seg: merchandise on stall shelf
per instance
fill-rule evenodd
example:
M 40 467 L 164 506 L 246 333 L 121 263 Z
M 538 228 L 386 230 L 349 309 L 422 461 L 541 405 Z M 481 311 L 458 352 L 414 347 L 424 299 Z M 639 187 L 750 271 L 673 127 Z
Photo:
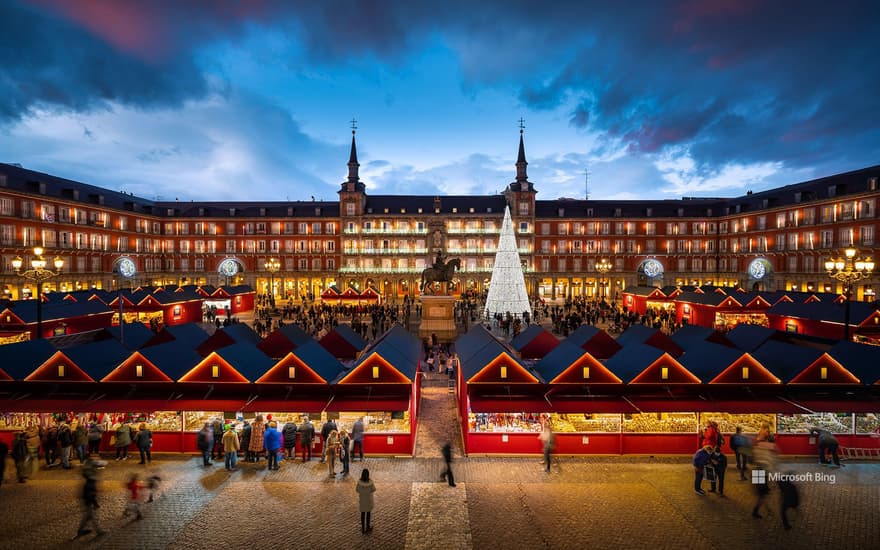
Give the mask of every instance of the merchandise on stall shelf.
M 700 426 L 705 426 L 707 421 L 712 420 L 718 423 L 719 431 L 723 434 L 734 433 L 737 427 L 741 427 L 743 433 L 750 434 L 756 434 L 764 423 L 769 424 L 771 433 L 776 433 L 776 415 L 771 413 L 762 413 L 744 414 L 705 412 L 700 414 L 699 423 Z
M 856 414 L 856 433 L 861 434 L 871 434 L 880 435 L 880 413 L 863 413 L 861 414 Z
M 816 413 L 814 414 L 792 414 L 790 415 L 780 414 L 778 418 L 778 433 L 804 434 L 809 433 L 810 429 L 814 427 L 826 430 L 832 433 L 843 434 L 851 434 L 853 431 L 853 415 L 848 413 Z
M 622 432 L 634 433 L 674 433 L 697 432 L 698 428 L 697 417 L 696 413 L 641 413 L 637 414 L 625 414 L 624 416 Z
M 213 420 L 218 419 L 223 420 L 223 412 L 217 411 L 184 411 L 184 431 L 191 432 L 199 432 L 205 424 L 213 422 Z

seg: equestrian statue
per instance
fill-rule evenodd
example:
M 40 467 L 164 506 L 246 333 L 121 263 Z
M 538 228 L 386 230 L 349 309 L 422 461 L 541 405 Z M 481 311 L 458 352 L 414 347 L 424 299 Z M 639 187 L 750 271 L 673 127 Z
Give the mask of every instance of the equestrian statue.
M 452 282 L 455 271 L 460 269 L 460 259 L 456 258 L 448 261 L 445 261 L 441 251 L 438 251 L 433 266 L 423 269 L 421 283 L 421 292 L 424 293 L 436 282 Z

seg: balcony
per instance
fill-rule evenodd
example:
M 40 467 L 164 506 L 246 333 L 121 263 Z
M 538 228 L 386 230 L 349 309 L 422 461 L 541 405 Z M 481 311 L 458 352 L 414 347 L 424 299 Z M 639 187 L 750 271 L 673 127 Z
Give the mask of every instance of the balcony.
M 493 234 L 500 234 L 500 228 L 447 228 L 446 232 L 449 234 L 484 234 L 488 235 Z
M 361 229 L 350 229 L 346 228 L 343 232 L 343 234 L 354 235 L 360 234 L 369 235 L 381 234 L 402 235 L 426 235 L 428 231 L 427 228 L 417 229 L 411 229 L 391 228 L 383 229 L 379 228 Z

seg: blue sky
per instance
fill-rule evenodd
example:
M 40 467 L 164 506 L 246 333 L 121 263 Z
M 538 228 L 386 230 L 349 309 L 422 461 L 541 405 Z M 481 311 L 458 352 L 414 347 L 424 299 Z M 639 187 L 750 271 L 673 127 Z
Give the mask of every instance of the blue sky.
M 514 177 L 520 117 L 524 119 L 529 176 L 542 199 L 585 196 L 585 170 L 589 170 L 591 199 L 676 198 L 683 196 L 730 196 L 879 164 L 880 155 L 880 42 L 876 38 L 880 9 L 878 2 L 695 0 L 657 2 L 409 1 L 281 1 L 3 0 L 0 4 L 0 161 L 151 198 L 211 200 L 333 200 L 347 170 L 351 118 L 357 118 L 361 178 L 373 194 L 468 194 L 500 192 Z

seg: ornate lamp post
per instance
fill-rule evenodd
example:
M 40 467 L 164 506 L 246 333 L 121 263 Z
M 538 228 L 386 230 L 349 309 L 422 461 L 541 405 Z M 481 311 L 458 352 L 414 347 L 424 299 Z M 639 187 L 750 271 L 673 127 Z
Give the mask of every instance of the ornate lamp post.
M 600 275 L 600 282 L 601 288 L 600 297 L 603 301 L 607 295 L 607 290 L 605 282 L 606 275 L 612 268 L 612 264 L 607 259 L 603 258 L 596 264 L 596 268 Z
M 36 297 L 37 301 L 37 338 L 42 338 L 42 286 L 43 282 L 59 275 L 65 262 L 57 255 L 53 261 L 54 271 L 46 268 L 47 262 L 43 257 L 43 248 L 38 246 L 33 248 L 34 259 L 31 260 L 31 268 L 23 271 L 21 269 L 24 263 L 23 259 L 19 256 L 12 260 L 12 265 L 18 275 L 28 280 L 36 282 L 37 288 Z
M 844 339 L 849 341 L 850 300 L 852 293 L 852 287 L 853 283 L 871 276 L 874 268 L 874 261 L 869 257 L 857 257 L 858 251 L 854 248 L 846 248 L 843 257 L 831 258 L 826 261 L 824 265 L 829 276 L 843 283 L 846 302 L 845 306 L 844 333 Z
M 274 273 L 278 272 L 280 268 L 280 261 L 276 258 L 269 258 L 264 265 L 265 269 L 269 272 L 270 276 L 270 285 L 269 289 L 270 303 L 274 304 Z

